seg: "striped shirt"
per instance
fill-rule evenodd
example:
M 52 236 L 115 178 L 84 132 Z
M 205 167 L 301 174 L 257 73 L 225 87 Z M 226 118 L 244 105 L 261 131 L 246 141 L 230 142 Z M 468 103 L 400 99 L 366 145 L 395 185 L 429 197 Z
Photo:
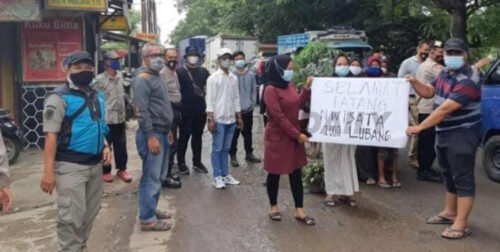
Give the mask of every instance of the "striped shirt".
M 467 66 L 462 70 L 457 71 L 451 74 L 447 71 L 442 71 L 437 78 L 430 83 L 435 87 L 435 98 L 434 107 L 436 108 L 445 102 L 445 100 L 450 99 L 461 104 L 462 108 L 445 117 L 443 121 L 436 127 L 436 131 L 445 131 L 460 128 L 468 128 L 481 122 L 480 108 L 481 94 L 481 89 L 479 76 L 473 72 L 470 66 Z

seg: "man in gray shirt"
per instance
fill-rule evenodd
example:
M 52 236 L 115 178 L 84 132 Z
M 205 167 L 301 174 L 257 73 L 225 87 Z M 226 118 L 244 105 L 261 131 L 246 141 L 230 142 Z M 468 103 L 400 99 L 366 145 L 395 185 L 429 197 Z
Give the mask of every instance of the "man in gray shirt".
M 398 74 L 398 78 L 403 78 L 407 75 L 411 75 L 415 76 L 420 65 L 425 61 L 429 54 L 430 47 L 429 46 L 429 42 L 425 41 L 420 41 L 417 47 L 417 54 L 403 61 L 399 69 Z M 410 126 L 418 125 L 418 119 L 417 98 L 415 92 L 412 87 L 410 87 L 409 100 L 409 122 Z M 408 154 L 408 162 L 409 166 L 416 169 L 419 167 L 418 158 L 418 138 L 415 136 L 411 136 L 410 140 L 410 144 Z
M 156 210 L 162 185 L 162 183 L 166 178 L 168 165 L 169 149 L 169 145 L 172 136 L 170 132 L 173 116 L 171 105 L 168 96 L 166 84 L 159 74 L 164 65 L 164 58 L 163 49 L 161 45 L 157 43 L 146 43 L 141 50 L 142 58 L 143 56 L 144 71 L 134 78 L 133 82 L 134 102 L 136 109 L 139 123 L 139 127 L 136 134 L 136 143 L 139 155 L 143 163 L 143 172 L 139 187 L 139 218 L 141 225 L 141 230 L 146 231 L 166 231 L 171 229 L 171 225 L 163 220 L 171 218 L 170 214 Z
M 240 166 L 236 156 L 237 150 L 238 139 L 241 133 L 243 135 L 246 154 L 245 160 L 252 163 L 258 163 L 262 161 L 253 155 L 253 149 L 252 138 L 253 116 L 253 112 L 256 101 L 256 75 L 246 67 L 245 54 L 241 51 L 237 51 L 233 54 L 236 70 L 233 72 L 238 79 L 238 83 L 242 118 L 244 126 L 242 130 L 236 128 L 229 153 L 231 158 L 231 165 L 235 167 Z
M 121 72 L 119 72 L 120 66 L 119 58 L 118 54 L 113 51 L 110 51 L 105 54 L 104 59 L 106 70 L 95 78 L 95 87 L 104 93 L 106 97 L 106 121 L 110 130 L 110 132 L 107 138 L 108 144 L 113 148 L 114 152 L 115 166 L 117 170 L 117 176 L 124 181 L 128 183 L 132 181 L 132 176 L 126 171 L 128 158 L 127 154 L 126 133 L 126 113 L 124 84 L 124 80 Z M 113 182 L 113 177 L 111 173 L 112 168 L 110 164 L 109 166 L 103 166 L 103 182 Z

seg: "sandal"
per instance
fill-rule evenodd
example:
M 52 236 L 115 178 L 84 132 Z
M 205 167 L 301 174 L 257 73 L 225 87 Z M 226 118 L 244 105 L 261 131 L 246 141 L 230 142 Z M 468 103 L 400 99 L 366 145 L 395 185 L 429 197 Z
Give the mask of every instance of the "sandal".
M 370 178 L 366 180 L 366 184 L 370 186 L 376 185 L 377 184 L 375 180 L 372 178 Z
M 339 201 L 350 206 L 351 207 L 356 207 L 357 205 L 357 201 L 352 199 L 351 197 L 343 197 L 339 198 Z
M 324 200 L 324 204 L 329 207 L 335 207 L 336 205 L 336 203 L 333 197 L 330 197 L 326 196 L 328 197 Z
M 391 187 L 391 185 L 386 182 L 378 182 L 378 186 L 383 189 L 390 189 Z
M 157 221 L 151 226 L 145 226 L 149 224 L 141 224 L 141 230 L 143 231 L 150 232 L 148 231 L 154 232 L 163 231 L 167 231 L 171 229 L 172 227 L 172 225 L 166 222 L 161 221 Z
M 450 218 L 445 217 L 437 215 L 432 217 L 431 217 L 426 220 L 426 223 L 429 224 L 439 224 L 452 225 L 454 222 L 454 220 Z
M 470 228 L 466 228 L 463 230 L 459 230 L 448 227 L 440 236 L 446 239 L 457 240 L 465 238 L 471 234 L 472 232 Z M 459 234 L 457 235 L 445 235 L 446 232 L 450 234 L 450 233 Z
M 282 219 L 281 213 L 279 211 L 277 212 L 273 212 L 269 214 L 269 218 L 273 221 L 281 221 Z
M 315 225 L 316 223 L 315 224 L 315 219 L 311 217 L 307 216 L 303 217 L 304 218 L 298 217 L 297 216 L 294 218 L 300 222 L 306 225 L 311 226 Z
M 172 218 L 172 215 L 167 212 L 163 211 L 157 211 L 156 216 L 157 219 L 160 220 L 167 220 Z
M 393 188 L 401 188 L 402 186 L 402 184 L 398 181 L 397 180 L 393 182 L 392 185 Z

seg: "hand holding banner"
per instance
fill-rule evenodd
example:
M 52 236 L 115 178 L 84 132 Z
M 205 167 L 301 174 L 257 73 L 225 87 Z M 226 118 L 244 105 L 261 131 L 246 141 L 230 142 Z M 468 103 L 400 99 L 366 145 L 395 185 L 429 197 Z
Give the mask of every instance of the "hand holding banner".
M 408 103 L 409 85 L 403 78 L 314 78 L 312 88 L 311 109 L 309 127 L 309 131 L 312 135 L 310 141 L 342 144 L 400 148 L 406 147 L 407 137 L 405 132 L 408 125 Z

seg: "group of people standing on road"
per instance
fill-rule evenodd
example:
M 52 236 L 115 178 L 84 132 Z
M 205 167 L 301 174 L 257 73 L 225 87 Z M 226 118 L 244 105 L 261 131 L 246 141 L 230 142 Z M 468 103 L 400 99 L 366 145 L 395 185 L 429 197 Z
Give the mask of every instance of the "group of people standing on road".
M 406 79 L 412 86 L 409 96 L 409 109 L 410 125 L 407 131 L 407 135 L 415 139 L 410 142 L 409 165 L 417 170 L 417 180 L 440 183 L 444 180 L 446 185 L 445 206 L 443 211 L 425 221 L 429 224 L 444 224 L 450 226 L 444 230 L 441 236 L 448 239 L 462 239 L 472 233 L 467 221 L 474 202 L 475 192 L 474 167 L 476 152 L 481 140 L 481 121 L 480 112 L 481 86 L 479 74 L 480 68 L 489 63 L 484 59 L 474 65 L 470 64 L 468 45 L 462 39 L 452 38 L 443 43 L 439 41 L 423 41 L 418 44 L 416 55 L 404 61 L 399 70 L 398 77 Z M 288 175 L 296 208 L 296 218 L 307 225 L 315 225 L 315 219 L 306 215 L 303 206 L 303 197 L 301 175 L 301 169 L 306 163 L 304 144 L 309 141 L 307 135 L 300 132 L 299 116 L 298 112 L 309 99 L 312 79 L 308 78 L 299 95 L 291 82 L 294 67 L 293 61 L 288 55 L 280 55 L 266 63 L 267 83 L 264 92 L 264 100 L 267 110 L 268 123 L 265 134 L 265 145 L 264 168 L 268 173 L 267 188 L 271 207 L 269 216 L 272 221 L 280 221 L 282 217 L 277 205 L 277 191 L 280 175 Z M 365 179 L 368 185 L 378 184 L 383 189 L 402 187 L 398 177 L 398 149 L 368 147 L 334 144 L 323 144 L 324 176 L 326 193 L 325 204 L 332 207 L 341 202 L 355 208 L 357 202 L 351 198 L 359 190 L 358 173 Z M 334 61 L 334 78 L 363 77 L 392 77 L 387 71 L 387 63 L 382 55 L 374 53 L 367 59 L 365 69 L 360 60 L 339 54 Z M 440 169 L 440 173 L 431 167 L 437 154 Z M 390 179 L 386 178 L 387 172 L 391 173 Z
M 185 161 L 187 145 L 190 138 L 193 155 L 192 169 L 205 174 L 209 171 L 201 161 L 202 135 L 206 124 L 212 135 L 211 163 L 213 171 L 213 186 L 218 189 L 241 183 L 229 173 L 229 164 L 237 167 L 236 148 L 239 135 L 243 135 L 247 162 L 261 162 L 253 153 L 252 138 L 253 111 L 256 101 L 256 77 L 247 67 L 244 53 L 223 48 L 218 53 L 218 70 L 211 74 L 199 64 L 201 56 L 196 47 L 187 47 L 185 54 L 185 66 L 178 68 L 178 51 L 172 48 L 166 50 L 158 43 L 146 43 L 141 50 L 143 67 L 137 70 L 132 84 L 133 98 L 139 125 L 136 134 L 137 151 L 143 163 L 139 191 L 139 218 L 141 231 L 168 231 L 172 226 L 167 221 L 172 215 L 157 208 L 162 187 L 177 188 L 181 186 L 179 176 L 172 171 L 176 154 L 179 174 L 189 174 L 190 170 Z M 127 158 L 123 78 L 117 70 L 120 68 L 117 55 L 110 53 L 105 54 L 106 71 L 94 78 L 94 61 L 88 52 L 76 52 L 65 57 L 64 66 L 68 71 L 66 84 L 54 90 L 46 99 L 44 107 L 45 157 L 41 189 L 50 194 L 57 189 L 57 233 L 61 251 L 80 251 L 84 250 L 101 202 L 103 182 L 112 182 L 111 168 L 112 148 L 118 177 L 127 183 L 133 179 L 126 170 Z M 409 95 L 410 127 L 406 130 L 409 136 L 418 137 L 417 152 L 409 161 L 417 170 L 417 179 L 432 182 L 444 181 L 446 185 L 445 209 L 427 220 L 428 224 L 451 224 L 442 234 L 443 238 L 460 239 L 469 235 L 468 217 L 472 209 L 475 193 L 474 166 L 475 154 L 480 142 L 481 122 L 479 108 L 481 98 L 479 69 L 485 62 L 471 66 L 466 42 L 453 38 L 443 43 L 437 41 L 420 43 L 417 48 L 417 55 L 403 62 L 398 75 L 405 78 L 414 89 Z M 266 62 L 264 67 L 265 77 L 263 96 L 268 122 L 265 130 L 264 169 L 267 173 L 266 187 L 270 205 L 269 219 L 279 221 L 283 218 L 278 206 L 279 183 L 281 175 L 288 175 L 295 205 L 295 219 L 307 225 L 315 225 L 316 220 L 305 213 L 303 201 L 302 169 L 307 163 L 305 145 L 310 139 L 301 129 L 298 112 L 310 100 L 313 77 L 309 77 L 299 93 L 292 81 L 295 67 L 290 55 L 279 55 Z M 397 171 L 398 151 L 394 149 L 331 144 L 323 144 L 326 193 L 325 204 L 332 207 L 341 202 L 355 208 L 357 202 L 351 197 L 359 190 L 358 177 L 366 179 L 367 184 L 378 184 L 382 188 L 401 188 Z M 381 55 L 375 53 L 365 61 L 341 54 L 335 57 L 333 78 L 366 77 L 387 77 L 387 63 Z M 3 144 L 0 138 L 0 202 L 5 210 L 11 206 L 12 198 L 9 188 L 8 165 Z M 432 169 L 435 141 L 441 175 Z M 390 179 L 385 175 L 390 172 Z
M 247 162 L 262 162 L 253 153 L 252 135 L 253 111 L 256 101 L 256 79 L 254 74 L 248 70 L 244 53 L 223 49 L 219 53 L 219 70 L 211 75 L 206 69 L 200 66 L 201 55 L 196 47 L 187 47 L 185 53 L 185 66 L 179 67 L 179 54 L 175 48 L 164 49 L 159 43 L 146 43 L 141 50 L 143 66 L 135 71 L 132 82 L 133 102 L 138 123 L 136 138 L 137 153 L 142 160 L 142 174 L 139 186 L 139 219 L 141 231 L 166 231 L 172 228 L 167 221 L 172 215 L 157 208 L 162 187 L 181 188 L 180 175 L 190 174 L 190 170 L 185 161 L 185 156 L 190 138 L 193 156 L 192 169 L 201 173 L 208 173 L 207 167 L 201 162 L 202 137 L 206 123 L 213 137 L 211 158 L 215 188 L 221 189 L 228 185 L 236 185 L 240 182 L 229 174 L 229 156 L 234 167 L 239 165 L 236 155 L 239 135 L 243 135 Z M 47 96 L 44 106 L 45 158 L 41 187 L 44 192 L 51 194 L 57 189 L 58 224 L 57 231 L 61 251 L 85 251 L 92 224 L 100 208 L 103 182 L 113 182 L 112 169 L 112 152 L 118 177 L 125 182 L 131 182 L 133 178 L 127 171 L 126 122 L 126 100 L 123 75 L 119 72 L 120 66 L 119 56 L 110 51 L 104 55 L 105 71 L 94 78 L 94 61 L 89 53 L 81 51 L 68 55 L 64 61 L 64 66 L 67 70 L 67 84 L 57 88 Z M 8 185 L 8 173 L 5 154 L 0 152 L 0 199 L 5 211 L 11 206 L 12 198 Z M 177 159 L 178 173 L 174 173 L 175 159 Z M 232 69 L 232 61 L 236 57 L 236 67 Z

